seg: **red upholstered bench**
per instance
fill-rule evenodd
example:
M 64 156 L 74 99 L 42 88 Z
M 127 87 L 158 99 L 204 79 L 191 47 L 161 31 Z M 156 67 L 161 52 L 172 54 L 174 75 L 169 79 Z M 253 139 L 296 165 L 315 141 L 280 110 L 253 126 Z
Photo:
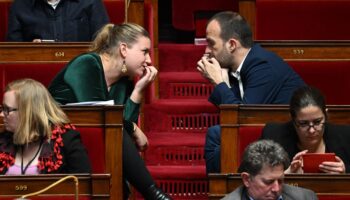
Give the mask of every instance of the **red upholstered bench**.
M 350 40 L 350 27 L 346 25 L 350 16 L 350 1 L 338 0 L 260 0 L 256 0 L 256 39 L 261 40 Z
M 40 82 L 46 86 L 48 86 L 51 81 L 60 70 L 64 67 L 66 63 L 0 63 L 0 88 L 3 92 L 5 88 L 8 83 L 15 80 L 23 78 L 31 78 L 36 80 Z M 2 103 L 2 94 L 0 98 L 0 99 Z
M 238 138 L 238 159 L 239 157 L 238 163 L 240 163 L 245 148 L 251 143 L 259 139 L 263 129 L 264 125 L 250 126 L 246 126 L 242 125 L 239 127 Z
M 104 173 L 106 172 L 105 159 L 105 141 L 104 130 L 103 128 L 91 127 L 77 127 L 77 131 L 79 131 L 81 135 L 82 142 L 87 150 L 88 156 L 90 160 L 92 168 L 92 173 Z
M 0 42 L 5 41 L 6 37 L 8 23 L 9 9 L 12 2 L 13 1 L 9 0 L 7 1 L 0 1 Z
M 123 22 L 124 22 L 125 16 L 125 1 L 123 0 L 103 0 L 104 5 L 108 14 L 110 22 L 115 24 L 119 24 Z
M 350 199 L 350 195 L 318 195 L 319 200 L 348 200 Z
M 329 60 L 331 61 L 290 61 L 288 62 L 293 68 L 303 79 L 307 84 L 319 88 L 323 92 L 326 97 L 327 104 L 344 105 L 350 104 L 350 94 L 346 91 L 350 91 L 350 81 L 349 83 L 350 75 L 350 61 L 335 61 Z
M 172 22 L 174 27 L 181 30 L 188 31 L 192 31 L 196 30 L 197 32 L 196 37 L 201 37 L 205 36 L 205 30 L 206 20 L 208 19 L 207 14 L 212 15 L 212 13 L 220 11 L 227 10 L 238 11 L 238 0 L 218 0 L 214 1 L 210 0 L 192 0 L 188 1 L 178 0 L 172 0 Z M 196 27 L 196 16 L 199 20 L 197 23 L 198 27 Z

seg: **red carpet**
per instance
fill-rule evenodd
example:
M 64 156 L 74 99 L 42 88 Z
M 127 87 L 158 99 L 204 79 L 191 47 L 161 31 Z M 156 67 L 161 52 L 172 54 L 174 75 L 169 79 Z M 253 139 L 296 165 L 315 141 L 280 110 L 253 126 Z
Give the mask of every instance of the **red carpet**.
M 149 139 L 150 144 L 149 149 L 145 152 L 144 157 L 146 164 L 157 183 L 165 192 L 169 194 L 175 199 L 186 199 L 191 200 L 208 198 L 208 183 L 205 171 L 204 150 L 205 135 L 208 127 L 219 123 L 218 109 L 206 100 L 213 89 L 211 84 L 203 78 L 196 69 L 196 63 L 200 59 L 204 52 L 204 46 L 197 46 L 189 44 L 159 44 L 159 99 L 152 102 L 144 106 L 144 129 Z

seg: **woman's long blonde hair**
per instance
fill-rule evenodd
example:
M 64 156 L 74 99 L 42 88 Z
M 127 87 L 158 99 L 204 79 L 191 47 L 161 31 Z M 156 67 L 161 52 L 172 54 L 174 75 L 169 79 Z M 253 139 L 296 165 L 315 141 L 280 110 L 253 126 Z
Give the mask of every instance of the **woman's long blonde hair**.
M 50 139 L 52 134 L 52 126 L 56 125 L 60 126 L 64 124 L 69 123 L 69 119 L 63 111 L 55 101 L 49 93 L 45 86 L 39 82 L 32 79 L 21 79 L 12 82 L 7 85 L 5 92 L 14 91 L 18 106 L 18 117 L 19 115 L 18 125 L 16 128 L 13 138 L 14 144 L 22 145 L 42 139 Z
M 129 48 L 135 43 L 136 43 L 139 37 L 142 36 L 150 38 L 149 33 L 141 26 L 137 24 L 131 23 L 125 23 L 121 24 L 107 24 L 101 28 L 98 32 L 96 37 L 92 43 L 90 51 L 100 54 L 106 53 L 112 55 L 117 51 L 115 51 L 119 44 L 122 42 L 126 43 Z

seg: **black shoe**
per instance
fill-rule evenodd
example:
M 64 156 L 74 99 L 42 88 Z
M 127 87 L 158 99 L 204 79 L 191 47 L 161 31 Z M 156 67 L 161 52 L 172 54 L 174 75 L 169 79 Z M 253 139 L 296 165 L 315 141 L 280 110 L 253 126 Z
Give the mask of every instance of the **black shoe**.
M 171 197 L 170 197 L 166 194 L 159 188 L 154 185 L 153 185 L 149 187 L 146 192 L 145 197 L 144 195 L 145 200 L 171 200 Z

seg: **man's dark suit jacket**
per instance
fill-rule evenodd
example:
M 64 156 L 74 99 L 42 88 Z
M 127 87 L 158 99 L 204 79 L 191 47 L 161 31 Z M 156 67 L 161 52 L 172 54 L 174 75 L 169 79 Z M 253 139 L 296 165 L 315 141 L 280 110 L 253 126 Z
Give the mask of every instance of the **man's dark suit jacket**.
M 299 187 L 296 187 L 285 184 L 283 184 L 282 195 L 283 200 L 316 200 L 318 199 L 316 195 L 313 191 Z M 244 193 L 244 191 L 245 191 L 243 186 L 242 186 L 240 187 L 239 187 L 235 190 L 229 194 L 225 196 L 222 200 L 249 200 Z
M 326 123 L 323 137 L 326 147 L 326 152 L 333 152 L 342 159 L 345 165 L 346 169 L 346 173 L 350 173 L 350 126 L 342 125 L 335 125 Z M 298 139 L 296 131 L 292 122 L 286 123 L 268 123 L 264 128 L 260 139 L 270 139 L 274 141 L 279 143 L 287 152 L 291 161 L 295 154 L 301 151 L 297 146 Z
M 226 83 L 221 83 L 216 86 L 209 98 L 209 101 L 215 105 L 226 104 L 288 104 L 294 90 L 306 84 L 304 82 L 299 75 L 294 72 L 292 68 L 277 55 L 264 49 L 256 44 L 250 50 L 242 66 L 240 74 L 243 85 L 244 96 L 242 100 L 237 89 L 229 88 Z

